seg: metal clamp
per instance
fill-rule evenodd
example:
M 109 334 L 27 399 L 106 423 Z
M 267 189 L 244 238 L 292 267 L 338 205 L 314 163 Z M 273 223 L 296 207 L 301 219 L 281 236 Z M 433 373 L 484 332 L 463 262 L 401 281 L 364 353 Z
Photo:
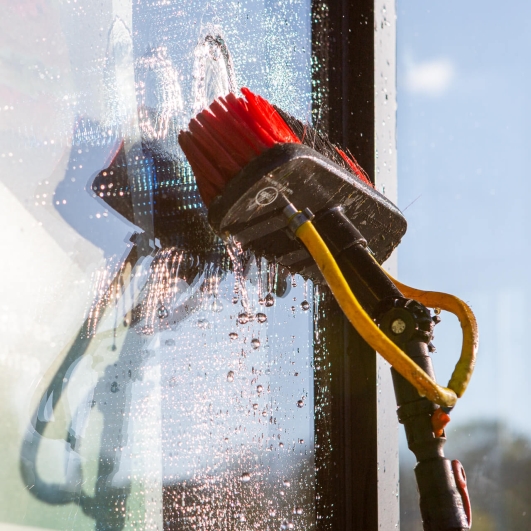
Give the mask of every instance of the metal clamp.
M 288 221 L 287 225 L 293 235 L 301 225 L 309 221 L 312 221 L 315 217 L 315 216 L 308 207 L 304 208 L 303 211 L 299 211 L 292 203 L 288 203 L 288 205 L 283 209 L 283 213 Z

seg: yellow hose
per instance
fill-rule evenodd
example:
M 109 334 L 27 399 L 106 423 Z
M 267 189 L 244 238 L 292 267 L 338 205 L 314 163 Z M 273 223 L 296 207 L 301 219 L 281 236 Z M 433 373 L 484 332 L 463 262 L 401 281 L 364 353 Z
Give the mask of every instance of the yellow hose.
M 468 305 L 456 296 L 440 292 L 426 291 L 413 288 L 403 284 L 394 278 L 383 268 L 382 269 L 388 277 L 407 298 L 413 299 L 431 308 L 439 308 L 452 313 L 458 318 L 462 329 L 463 339 L 461 352 L 459 360 L 455 367 L 448 385 L 448 387 L 454 390 L 459 398 L 466 390 L 474 369 L 479 342 L 479 337 L 477 323 L 474 314 Z
M 331 253 L 311 222 L 307 221 L 301 224 L 297 229 L 295 234 L 305 246 L 315 261 L 338 303 L 348 319 L 365 341 L 385 359 L 405 378 L 418 390 L 419 394 L 444 407 L 451 407 L 455 405 L 458 395 L 452 384 L 453 376 L 448 388 L 439 385 L 380 330 L 356 299 Z M 457 388 L 462 394 L 470 377 L 473 367 L 466 366 L 464 361 L 460 359 L 459 371 L 457 367 L 454 373 L 459 372 L 457 377 Z M 461 312 L 465 310 L 454 301 L 442 300 L 436 297 L 438 305 L 446 309 L 450 307 L 455 308 L 459 306 Z M 465 385 L 460 384 L 460 375 L 465 372 L 467 376 Z

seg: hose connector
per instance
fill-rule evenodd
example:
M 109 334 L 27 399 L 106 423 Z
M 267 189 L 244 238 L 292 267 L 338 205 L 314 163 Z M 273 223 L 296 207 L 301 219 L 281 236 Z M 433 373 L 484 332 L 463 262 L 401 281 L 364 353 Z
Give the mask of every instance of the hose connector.
M 303 224 L 314 219 L 315 215 L 311 211 L 309 208 L 304 208 L 304 211 L 299 211 L 292 203 L 288 203 L 288 205 L 283 209 L 283 213 L 287 220 L 287 225 L 291 232 L 294 237 L 298 228 Z

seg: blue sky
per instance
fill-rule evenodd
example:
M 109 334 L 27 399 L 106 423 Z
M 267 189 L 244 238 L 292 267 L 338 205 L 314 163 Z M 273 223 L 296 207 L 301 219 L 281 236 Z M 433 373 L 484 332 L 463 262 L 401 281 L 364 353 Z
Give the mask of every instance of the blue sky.
M 399 251 L 399 277 L 405 282 L 420 288 L 449 291 L 469 302 L 477 315 L 480 328 L 480 349 L 477 369 L 469 390 L 452 415 L 456 424 L 477 418 L 498 417 L 506 420 L 511 428 L 531 435 L 531 426 L 526 409 L 531 400 L 531 361 L 527 347 L 527 330 L 531 328 L 531 312 L 526 311 L 531 292 L 528 267 L 530 257 L 529 226 L 531 111 L 531 69 L 529 65 L 531 4 L 522 0 L 502 3 L 473 0 L 465 3 L 454 0 L 428 3 L 418 0 L 398 1 L 398 147 L 399 205 L 408 220 L 409 228 Z M 443 323 L 436 328 L 435 341 L 438 351 L 434 358 L 440 381 L 446 382 L 458 355 L 460 344 L 460 328 L 454 318 L 443 315 Z

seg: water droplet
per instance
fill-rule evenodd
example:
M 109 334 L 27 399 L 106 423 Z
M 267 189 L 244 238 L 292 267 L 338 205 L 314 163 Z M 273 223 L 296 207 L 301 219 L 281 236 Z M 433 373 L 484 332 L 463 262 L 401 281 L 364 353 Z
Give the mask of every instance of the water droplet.
M 262 297 L 260 297 L 258 301 L 258 302 L 260 305 L 264 305 L 265 301 L 266 300 Z
M 268 293 L 265 298 L 265 305 L 266 307 L 270 307 L 274 305 L 274 298 L 271 293 Z
M 211 310 L 214 312 L 218 313 L 222 311 L 223 309 L 223 305 L 216 297 L 211 306 Z
M 281 523 L 280 529 L 281 527 L 281 530 L 285 530 L 289 529 L 289 522 L 285 520 Z
M 274 510 L 270 510 L 269 512 L 269 516 L 271 517 L 275 517 L 276 515 L 276 511 Z
M 164 319 L 168 317 L 169 314 L 167 309 L 163 306 L 161 306 L 158 310 L 157 314 L 160 319 Z
M 304 444 L 304 439 L 298 439 L 298 443 L 300 444 Z
M 291 306 L 292 313 L 293 312 L 297 311 L 296 310 L 296 307 L 295 306 Z
M 309 301 L 305 300 L 301 302 L 301 307 L 303 311 L 307 311 L 310 307 Z
M 238 316 L 238 321 L 240 324 L 244 324 L 248 323 L 249 319 L 249 315 L 245 312 L 241 312 Z
M 168 346 L 174 346 L 175 344 L 175 340 L 173 339 L 168 339 L 165 341 L 165 345 Z
M 229 336 L 231 340 L 237 339 L 238 338 L 238 334 L 236 332 L 233 332 L 229 333 Z
M 435 314 L 437 315 L 441 314 L 441 308 L 437 308 L 439 307 L 433 309 Z
M 303 514 L 303 508 L 301 507 L 296 507 L 295 509 L 295 513 L 299 515 Z
M 197 320 L 197 326 L 202 329 L 206 329 L 208 328 L 210 324 L 208 320 L 205 318 L 201 318 Z
M 279 444 L 280 449 L 281 448 L 285 447 L 284 446 L 284 445 L 281 441 Z
M 254 338 L 253 340 L 252 338 L 251 344 L 253 349 L 258 349 L 260 346 L 260 340 L 258 338 Z
M 267 410 L 263 410 L 262 412 L 262 416 L 265 417 L 267 417 Z
M 291 485 L 290 481 L 289 480 L 285 480 L 284 479 L 283 484 L 286 487 L 290 487 Z
M 243 473 L 241 476 L 241 482 L 243 482 L 245 483 L 250 481 L 251 477 L 249 473 Z
M 153 327 L 149 326 L 144 326 L 142 327 L 136 329 L 136 330 L 138 334 L 145 335 L 153 335 L 154 331 Z
M 258 404 L 256 403 L 254 404 L 253 405 L 253 409 L 256 410 L 258 409 Z
M 304 407 L 304 400 L 299 400 L 297 403 L 297 407 L 301 408 Z
M 239 299 L 238 298 L 237 296 L 234 296 L 232 300 L 233 305 L 234 304 L 237 304 Z
M 233 371 L 229 371 L 227 374 L 227 381 L 229 382 L 233 382 L 234 380 L 234 373 Z
M 263 391 L 263 387 L 262 385 L 258 385 L 257 387 L 257 391 L 258 393 L 262 393 Z
M 116 381 L 115 381 L 111 384 L 111 388 L 110 389 L 112 393 L 115 393 L 119 391 L 119 387 Z
M 267 317 L 266 314 L 262 313 L 257 313 L 256 316 L 256 318 L 259 323 L 263 323 L 267 321 Z

